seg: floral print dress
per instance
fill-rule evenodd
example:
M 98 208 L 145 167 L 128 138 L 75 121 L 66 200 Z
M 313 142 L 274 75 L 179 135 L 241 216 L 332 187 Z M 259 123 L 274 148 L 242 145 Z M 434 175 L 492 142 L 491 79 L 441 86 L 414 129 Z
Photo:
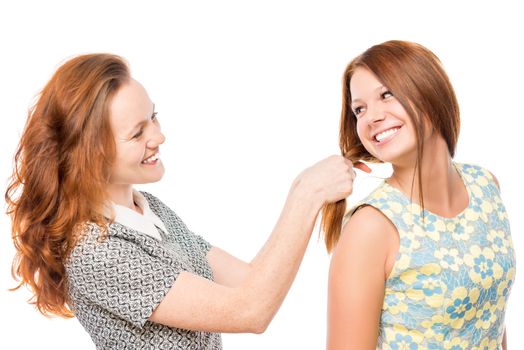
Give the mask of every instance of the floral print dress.
M 504 330 L 504 317 L 509 294 L 515 275 L 515 260 L 507 214 L 501 199 L 498 187 L 491 173 L 477 166 L 465 164 L 455 164 L 468 191 L 469 205 L 463 212 L 453 218 L 442 217 L 425 210 L 422 215 L 421 208 L 400 191 L 384 182 L 348 214 L 349 215 L 362 205 L 370 205 L 381 211 L 397 228 L 400 239 L 399 251 L 391 273 L 385 284 L 385 294 L 381 316 L 378 349 L 500 349 Z

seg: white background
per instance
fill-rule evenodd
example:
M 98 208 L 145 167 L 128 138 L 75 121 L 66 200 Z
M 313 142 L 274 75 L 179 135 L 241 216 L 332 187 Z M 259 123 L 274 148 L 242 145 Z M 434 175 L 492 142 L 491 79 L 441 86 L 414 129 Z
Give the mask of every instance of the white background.
M 338 128 L 341 100 L 341 75 L 348 61 L 371 45 L 391 39 L 413 40 L 427 46 L 441 58 L 455 87 L 461 105 L 462 129 L 456 160 L 480 164 L 494 172 L 499 179 L 510 218 L 517 258 L 522 258 L 524 222 L 520 202 L 523 197 L 521 174 L 523 95 L 522 12 L 517 9 L 517 2 L 401 1 L 386 2 L 274 1 L 61 1 L 3 1 L 0 6 L 0 114 L 2 129 L 0 176 L 4 188 L 30 103 L 60 63 L 71 56 L 91 52 L 112 52 L 128 58 L 134 76 L 143 83 L 155 103 L 167 140 L 161 151 L 167 174 L 160 183 L 141 187 L 157 195 L 177 211 L 191 229 L 235 255 L 249 261 L 265 241 L 278 216 L 292 180 L 304 168 L 329 155 L 338 153 Z M 320 349 L 325 346 L 326 320 L 326 289 L 329 258 L 316 232 L 295 282 L 277 316 L 264 335 L 223 335 L 224 349 Z M 0 272 L 1 348 L 34 349 L 95 349 L 77 320 L 47 319 L 25 302 L 31 295 L 25 290 L 7 292 L 15 283 L 9 274 L 13 252 L 7 216 L 0 215 Z M 523 311 L 521 274 L 519 268 L 506 317 L 510 349 L 520 349 L 524 342 L 519 322 Z M 359 174 L 353 201 L 380 181 Z

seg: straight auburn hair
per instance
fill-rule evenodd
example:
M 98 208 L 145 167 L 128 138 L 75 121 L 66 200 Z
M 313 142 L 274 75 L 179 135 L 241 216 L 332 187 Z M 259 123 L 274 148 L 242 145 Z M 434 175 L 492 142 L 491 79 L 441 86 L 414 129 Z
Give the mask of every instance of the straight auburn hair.
M 42 314 L 73 317 L 69 306 L 68 289 L 64 263 L 87 222 L 92 222 L 103 226 L 108 222 L 103 214 L 107 196 L 106 189 L 115 155 L 115 145 L 109 119 L 110 103 L 117 90 L 131 78 L 127 64 L 121 57 L 109 54 L 89 54 L 75 57 L 61 65 L 40 93 L 36 102 L 29 112 L 26 124 L 14 157 L 14 168 L 5 195 L 7 210 L 12 222 L 12 237 L 16 250 L 12 268 L 13 277 L 20 282 L 14 290 L 26 284 L 34 294 L 30 301 Z
M 343 156 L 354 162 L 363 161 L 378 163 L 382 162 L 370 154 L 363 146 L 357 134 L 356 125 L 356 118 L 351 108 L 352 100 L 350 86 L 351 79 L 357 68 L 363 68 L 369 70 L 393 95 L 405 109 L 415 127 L 416 132 L 417 152 L 416 175 L 418 180 L 419 200 L 422 208 L 424 208 L 422 189 L 421 167 L 424 147 L 424 128 L 426 122 L 442 136 L 446 143 L 451 157 L 454 157 L 455 151 L 460 129 L 460 113 L 455 93 L 450 81 L 437 56 L 422 45 L 411 42 L 394 40 L 373 46 L 352 60 L 347 66 L 343 76 L 342 93 L 342 107 L 339 137 L 339 145 Z M 346 199 L 339 202 L 325 205 L 322 211 L 322 225 L 327 250 L 331 251 L 335 246 L 341 234 L 342 222 L 346 209 Z

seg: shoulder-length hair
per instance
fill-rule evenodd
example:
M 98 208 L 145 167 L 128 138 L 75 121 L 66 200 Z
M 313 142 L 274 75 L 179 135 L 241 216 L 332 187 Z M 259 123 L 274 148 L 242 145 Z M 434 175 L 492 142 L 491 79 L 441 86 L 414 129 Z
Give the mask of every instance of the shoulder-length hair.
M 389 89 L 406 111 L 415 126 L 417 142 L 417 174 L 421 205 L 423 209 L 422 185 L 420 164 L 422 164 L 424 131 L 424 125 L 427 121 L 444 139 L 447 144 L 450 156 L 454 156 L 460 128 L 459 107 L 454 90 L 445 71 L 438 57 L 429 50 L 421 45 L 415 43 L 403 41 L 389 41 L 373 46 L 351 61 L 344 72 L 343 81 L 343 93 L 339 140 L 339 145 L 343 156 L 354 162 L 360 161 L 381 162 L 365 149 L 357 135 L 356 118 L 351 108 L 351 97 L 350 82 L 356 68 L 364 68 L 373 73 L 381 83 Z M 346 200 L 326 205 L 323 209 L 322 227 L 324 231 L 326 247 L 331 252 L 340 237 L 342 221 L 346 208 Z
M 84 224 L 90 221 L 104 226 L 107 221 L 103 216 L 107 195 L 106 191 L 110 169 L 115 157 L 115 144 L 109 121 L 110 101 L 119 87 L 131 78 L 126 62 L 120 57 L 109 54 L 89 54 L 73 58 L 63 64 L 58 69 L 39 95 L 37 101 L 29 111 L 26 124 L 14 158 L 14 169 L 5 194 L 9 214 L 12 222 L 12 236 L 16 250 L 12 268 L 13 277 L 19 281 L 18 287 L 26 285 L 35 293 L 31 300 L 43 315 L 53 314 L 64 317 L 71 317 L 64 262 L 76 242 Z

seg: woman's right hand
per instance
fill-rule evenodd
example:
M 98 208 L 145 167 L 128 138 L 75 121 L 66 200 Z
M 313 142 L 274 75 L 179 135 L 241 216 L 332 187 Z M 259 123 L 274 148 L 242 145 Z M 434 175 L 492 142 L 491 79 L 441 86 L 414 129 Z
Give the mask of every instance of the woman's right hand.
M 181 272 L 164 298 L 151 315 L 148 320 L 172 327 L 211 332 L 249 332 L 260 333 L 265 330 L 279 308 L 295 277 L 312 233 L 319 210 L 324 203 L 337 201 L 348 196 L 352 191 L 355 174 L 353 168 L 357 167 L 365 171 L 371 171 L 368 167 L 361 163 L 354 164 L 340 156 L 331 156 L 303 171 L 294 182 L 272 234 L 253 260 L 247 264 L 214 247 L 208 253 L 207 257 L 216 280 L 214 282 L 186 271 Z
M 354 164 L 343 156 L 333 155 L 304 170 L 296 179 L 293 188 L 294 191 L 298 191 L 303 194 L 313 195 L 315 199 L 319 201 L 321 206 L 328 203 L 335 202 L 346 198 L 352 193 L 353 187 L 353 182 L 356 176 L 354 168 L 358 168 L 363 171 L 368 172 L 372 171 L 366 164 L 359 162 Z

